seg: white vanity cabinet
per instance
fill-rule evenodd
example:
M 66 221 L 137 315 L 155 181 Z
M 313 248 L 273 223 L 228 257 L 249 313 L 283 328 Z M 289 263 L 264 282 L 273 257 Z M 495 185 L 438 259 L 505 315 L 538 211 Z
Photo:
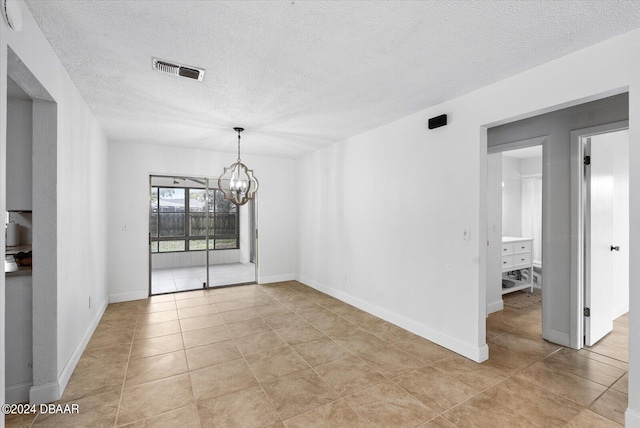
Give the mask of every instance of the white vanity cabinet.
M 529 238 L 513 237 L 502 237 L 502 279 L 513 282 L 513 286 L 506 288 L 502 287 L 502 294 L 506 294 L 512 292 L 529 288 L 533 291 L 533 264 L 532 249 L 533 239 Z

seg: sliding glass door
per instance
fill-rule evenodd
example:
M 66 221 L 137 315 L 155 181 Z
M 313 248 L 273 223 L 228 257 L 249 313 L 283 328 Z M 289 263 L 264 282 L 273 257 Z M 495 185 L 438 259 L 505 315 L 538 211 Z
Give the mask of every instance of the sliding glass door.
M 194 177 L 150 176 L 149 256 L 150 260 L 150 295 L 160 294 L 236 284 L 255 282 L 256 278 L 255 237 L 255 207 L 247 205 L 239 207 L 224 199 L 222 192 L 214 187 L 218 180 Z

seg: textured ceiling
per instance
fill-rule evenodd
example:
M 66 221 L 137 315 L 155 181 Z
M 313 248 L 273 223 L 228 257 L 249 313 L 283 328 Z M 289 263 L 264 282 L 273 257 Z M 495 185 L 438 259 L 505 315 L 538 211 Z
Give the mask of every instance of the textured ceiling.
M 242 152 L 287 157 L 298 156 L 394 120 L 640 26 L 640 2 L 600 1 L 424 1 L 420 2 L 290 1 L 71 1 L 27 0 L 27 5 L 110 139 L 234 151 L 236 138 L 232 126 L 245 126 Z M 151 67 L 151 56 L 207 69 L 202 83 L 155 72 Z

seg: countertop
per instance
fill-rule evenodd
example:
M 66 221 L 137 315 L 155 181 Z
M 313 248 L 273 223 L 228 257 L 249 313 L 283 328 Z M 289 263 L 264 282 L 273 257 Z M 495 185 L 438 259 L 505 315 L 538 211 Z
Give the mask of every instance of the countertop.
M 15 261 L 12 255 L 10 256 L 5 256 L 5 277 L 24 276 L 28 276 L 32 275 L 32 266 L 18 266 Z
M 517 237 L 502 236 L 502 243 L 509 243 L 523 241 L 529 240 L 533 240 L 533 238 Z

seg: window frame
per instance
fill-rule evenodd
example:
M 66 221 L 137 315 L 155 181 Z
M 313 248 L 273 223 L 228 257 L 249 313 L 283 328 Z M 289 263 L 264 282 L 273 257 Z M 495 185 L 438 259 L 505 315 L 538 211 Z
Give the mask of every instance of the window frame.
M 209 200 L 209 192 L 213 191 L 214 199 L 217 192 L 223 193 L 218 188 L 160 185 L 162 186 L 151 186 L 150 187 L 150 214 L 149 218 L 150 224 L 149 231 L 151 244 L 150 249 L 152 254 L 180 253 L 205 251 L 240 250 L 240 238 L 239 234 L 240 224 L 240 212 L 239 207 L 236 207 L 235 214 L 235 234 L 220 234 L 216 235 L 215 219 L 218 212 L 215 202 L 212 204 Z M 162 212 L 160 210 L 160 189 L 180 189 L 184 190 L 184 211 L 176 212 L 184 215 L 184 236 L 160 236 L 160 228 Z M 191 235 L 191 214 L 202 213 L 206 219 L 213 219 L 214 223 L 213 228 L 213 232 L 208 235 Z M 205 194 L 205 210 L 192 212 L 190 208 L 190 190 L 202 190 Z M 164 251 L 160 251 L 161 242 L 169 242 L 171 241 L 180 241 L 184 242 L 184 250 Z M 226 248 L 216 248 L 218 240 L 231 240 L 235 240 L 235 246 Z M 199 249 L 190 249 L 190 245 L 192 241 L 202 241 L 205 240 L 205 248 Z M 157 192 L 156 208 L 154 205 L 152 196 L 155 189 Z M 151 236 L 152 224 L 155 221 L 156 236 Z M 205 221 L 205 225 L 210 225 L 211 220 Z M 165 212 L 166 215 L 171 212 Z M 156 218 L 153 217 L 155 213 Z

